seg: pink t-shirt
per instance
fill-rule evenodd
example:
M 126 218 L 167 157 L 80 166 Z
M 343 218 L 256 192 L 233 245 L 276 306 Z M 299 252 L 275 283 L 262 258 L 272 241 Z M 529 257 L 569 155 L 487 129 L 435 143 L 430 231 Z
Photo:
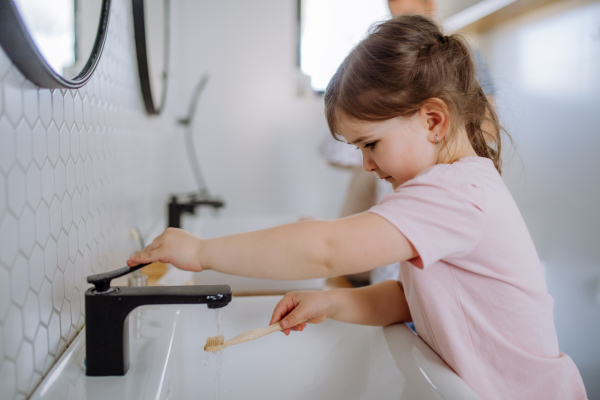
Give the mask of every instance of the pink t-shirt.
M 441 164 L 428 168 L 384 198 L 370 210 L 386 219 L 399 229 L 417 250 L 419 257 L 400 263 L 400 277 L 418 335 L 483 399 L 528 399 L 559 400 L 586 399 L 586 392 L 579 372 L 571 358 L 559 351 L 553 316 L 553 299 L 548 293 L 540 262 L 528 230 L 514 201 L 490 159 L 470 156 L 462 158 L 453 164 Z

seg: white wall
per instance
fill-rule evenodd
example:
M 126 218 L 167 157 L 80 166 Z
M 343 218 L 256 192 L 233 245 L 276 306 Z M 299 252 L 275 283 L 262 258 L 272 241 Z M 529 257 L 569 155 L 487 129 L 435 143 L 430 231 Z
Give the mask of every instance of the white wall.
M 296 58 L 296 0 L 221 1 L 217 0 L 196 1 L 186 0 L 178 3 L 174 36 L 180 39 L 175 42 L 174 69 L 177 97 L 168 99 L 178 106 L 180 115 L 187 113 L 189 98 L 202 73 L 210 73 L 210 80 L 200 100 L 195 126 L 196 144 L 205 176 L 212 193 L 220 195 L 228 202 L 223 214 L 298 214 L 320 218 L 334 218 L 338 215 L 349 174 L 329 168 L 317 152 L 319 142 L 328 132 L 323 113 L 323 103 L 320 97 L 298 98 L 296 94 L 297 75 Z
M 519 206 L 531 233 L 540 257 L 546 266 L 548 287 L 555 300 L 555 318 L 561 351 L 570 355 L 581 371 L 590 399 L 600 399 L 600 303 L 599 298 L 600 276 L 600 131 L 597 120 L 600 109 L 600 2 L 569 1 L 556 4 L 530 13 L 481 35 L 480 42 L 490 64 L 498 87 L 497 100 L 499 110 L 508 130 L 514 137 L 519 154 L 514 156 L 504 177 Z

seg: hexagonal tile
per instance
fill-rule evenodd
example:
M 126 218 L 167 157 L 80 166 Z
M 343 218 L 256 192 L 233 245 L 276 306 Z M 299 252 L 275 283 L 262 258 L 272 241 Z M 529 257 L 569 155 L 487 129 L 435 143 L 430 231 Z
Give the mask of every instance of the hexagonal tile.
M 61 204 L 57 197 L 54 197 L 50 206 L 50 232 L 55 239 L 58 239 L 62 226 L 62 215 Z
M 75 286 L 74 285 L 74 267 L 72 262 L 68 260 L 64 273 L 64 285 L 65 295 L 66 299 L 71 300 Z
M 65 166 L 62 160 L 59 158 L 55 166 L 55 194 L 59 199 L 63 198 L 66 191 L 66 177 Z
M 46 129 L 43 125 L 41 121 L 38 120 L 33 129 L 32 134 L 32 145 L 33 157 L 38 166 L 41 168 L 46 160 L 47 156 L 47 146 L 46 135 L 47 137 Z
M 39 101 L 39 114 L 41 122 L 43 123 L 45 127 L 48 127 L 52 118 L 52 92 L 48 89 L 39 89 L 38 97 Z
M 92 267 L 91 251 L 90 249 L 86 249 L 84 253 L 82 261 L 83 265 L 83 278 L 82 280 L 83 284 L 81 288 L 80 289 L 82 293 L 85 293 L 85 287 L 89 287 L 87 285 L 86 277 L 93 274 Z
M 74 113 L 75 123 L 78 128 L 81 128 L 83 124 L 83 107 L 82 98 L 78 95 L 80 94 L 76 94 L 74 98 Z
M 77 188 L 80 192 L 83 190 L 85 183 L 85 166 L 84 161 L 81 157 L 77 160 L 76 165 L 76 182 Z
M 43 373 L 45 363 L 48 352 L 48 330 L 43 326 L 39 326 L 36 336 L 33 343 L 34 349 L 34 354 L 35 368 L 38 372 Z
M 68 235 L 69 245 L 69 258 L 72 262 L 73 261 L 75 260 L 78 252 L 78 231 L 77 227 L 73 225 L 70 230 Z
M 0 223 L 0 239 L 0 258 L 4 263 L 6 265 L 12 265 L 13 261 L 17 254 L 19 246 L 18 233 L 18 221 L 8 212 Z
M 35 239 L 36 235 L 35 230 L 35 219 L 33 213 L 29 207 L 25 207 L 24 211 L 19 219 L 19 235 L 20 249 L 25 255 L 29 255 L 35 243 Z
M 64 299 L 61 310 L 60 314 L 61 326 L 61 338 L 68 342 L 69 337 L 68 337 L 71 324 L 71 305 L 70 300 Z
M 25 81 L 23 85 L 23 96 L 24 108 L 23 113 L 25 117 L 31 126 L 33 126 L 39 115 L 38 96 L 38 88 L 34 84 L 29 81 Z
M 42 196 L 41 190 L 41 173 L 38 167 L 35 163 L 31 163 L 26 173 L 26 189 L 27 201 L 32 209 L 36 209 L 40 201 Z
M 57 358 L 58 358 L 63 354 L 67 347 L 67 343 L 66 339 L 63 339 L 62 335 L 62 331 L 61 334 L 61 338 L 58 345 L 57 354 Z M 64 336 L 68 337 L 68 333 Z
M 91 124 L 91 110 L 89 98 L 85 96 L 82 102 L 83 124 L 88 128 Z
M 16 385 L 17 379 L 16 372 L 16 368 L 13 362 L 7 360 L 3 360 L 3 362 L 0 366 L 0 387 L 2 388 L 2 392 L 3 396 L 7 399 L 12 399 L 16 397 L 17 393 L 17 389 Z
M 64 230 L 62 230 L 57 241 L 58 255 L 58 267 L 62 272 L 66 266 L 68 259 L 69 255 L 68 242 L 68 237 Z
M 16 362 L 17 372 L 17 386 L 19 391 L 24 392 L 28 391 L 30 382 L 34 371 L 33 346 L 30 342 L 24 341 L 21 346 Z
M 0 174 L 0 222 L 2 218 L 2 217 L 6 211 L 7 207 L 7 193 L 6 180 L 3 174 L 1 172 Z
M 53 116 L 53 120 L 59 127 L 63 123 L 64 119 L 64 101 L 62 93 L 59 89 L 54 89 L 52 92 L 52 104 Z
M 6 174 L 9 171 L 15 159 L 16 150 L 15 139 L 15 131 L 13 126 L 6 117 L 2 116 L 0 118 L 0 167 Z
M 89 212 L 90 212 L 89 205 L 89 192 L 85 185 L 81 192 L 81 212 L 82 218 L 86 219 L 87 220 Z M 1 214 L 1 207 L 0 209 L 0 216 Z M 0 179 L 0 183 L 1 185 L 1 181 Z
M 85 127 L 81 130 L 80 135 L 80 155 L 81 159 L 85 159 L 87 157 L 88 147 L 88 132 L 93 128 L 89 127 Z
M 29 283 L 28 262 L 23 256 L 19 254 L 12 267 L 10 272 L 11 278 L 11 288 L 12 298 L 15 303 L 21 307 L 24 305 L 27 294 L 29 290 Z
M 64 95 L 64 110 L 65 122 L 68 126 L 70 129 L 73 125 L 74 121 L 74 104 L 73 98 L 70 92 L 68 90 Z
M 4 79 L 4 95 L 6 99 L 10 99 L 10 102 L 8 102 L 4 105 L 5 113 L 14 126 L 18 124 L 23 114 L 23 99 L 21 75 L 16 68 L 12 68 Z
M 10 298 L 10 277 L 8 272 L 4 266 L 0 264 L 0 320 L 4 321 L 4 317 L 9 308 L 11 299 Z M 2 347 L 1 343 L 0 347 Z
M 52 286 L 48 280 L 44 279 L 40 292 L 39 296 L 40 314 L 40 323 L 47 325 L 52 312 L 53 303 L 53 299 Z
M 72 157 L 68 159 L 66 166 L 66 183 L 67 193 L 71 196 L 72 196 L 77 184 L 76 173 L 76 167 Z
M 44 262 L 44 252 L 40 246 L 36 244 L 29 258 L 29 278 L 30 286 L 36 293 L 40 293 L 41 286 L 45 276 Z
M 76 259 L 74 263 L 74 283 L 75 289 L 80 290 L 78 291 L 82 292 L 83 283 L 84 279 L 84 265 L 83 256 L 80 254 L 78 254 Z
M 8 205 L 15 215 L 20 215 L 25 205 L 26 197 L 25 173 L 18 164 L 15 164 L 9 173 L 7 181 L 8 186 Z
M 62 215 L 62 225 L 64 229 L 70 229 L 71 225 L 73 221 L 72 200 L 68 193 L 64 197 L 62 201 L 61 209 Z
M 72 200 L 72 204 L 73 222 L 74 222 L 76 226 L 78 226 L 80 222 L 82 214 L 81 207 L 81 197 L 78 191 L 76 189 L 73 194 Z
M 42 192 L 42 196 L 47 204 L 51 204 L 54 195 L 55 189 L 55 172 L 53 166 L 48 159 L 44 164 L 41 173 L 42 186 L 41 188 Z
M 86 183 L 89 189 L 89 185 L 94 181 L 93 168 L 93 161 L 91 156 L 88 156 L 85 160 L 84 162 L 85 176 Z
M 46 243 L 50 234 L 50 224 L 49 209 L 47 205 L 42 201 L 39 205 L 37 210 L 35 214 L 36 234 L 36 239 L 37 243 L 41 246 L 45 246 Z
M 15 140 L 16 142 L 16 154 L 17 160 L 25 171 L 28 167 L 32 159 L 32 130 L 28 123 L 23 118 L 18 125 L 15 132 L 16 132 Z
M 49 238 L 48 242 L 46 244 L 44 251 L 44 268 L 46 277 L 51 281 L 54 278 L 55 272 L 58 267 L 58 256 L 57 258 L 58 253 L 57 244 L 53 238 Z
M 24 334 L 26 339 L 33 341 L 35 337 L 40 320 L 40 316 L 39 303 L 38 296 L 33 291 L 29 291 L 25 302 L 23 310 L 24 320 Z
M 0 360 L 4 361 L 5 356 L 4 351 L 4 329 L 3 325 L 0 325 Z M 0 364 L 1 366 L 1 361 Z
M 62 307 L 63 303 L 65 299 L 64 284 L 64 277 L 62 272 L 58 268 L 52 281 L 53 301 L 53 306 L 55 310 L 60 311 Z
M 70 145 L 70 132 L 68 126 L 65 124 L 63 124 L 60 129 L 59 133 L 60 143 L 60 156 L 63 162 L 67 162 L 70 155 L 71 148 Z
M 80 292 L 76 289 L 75 289 L 72 296 L 71 303 L 71 323 L 75 328 L 79 328 L 79 321 L 81 314 L 81 296 Z
M 47 150 L 48 160 L 52 163 L 53 167 L 56 163 L 60 155 L 60 134 L 57 125 L 52 120 L 50 124 L 47 131 Z
M 8 358 L 15 360 L 17 356 L 23 337 L 23 319 L 22 312 L 16 305 L 12 304 L 10 307 L 6 320 L 4 322 L 4 326 L 10 327 L 10 329 L 5 330 L 5 353 Z
M 49 353 L 53 355 L 57 355 L 57 352 L 60 339 L 60 314 L 55 309 L 52 313 L 48 327 L 48 341 Z
M 80 222 L 79 226 L 77 227 L 78 237 L 78 249 L 82 254 L 85 250 L 87 243 L 87 224 L 84 219 L 81 219 Z
M 71 156 L 73 160 L 77 160 L 79 158 L 80 152 L 80 128 L 78 128 L 75 124 L 70 131 Z

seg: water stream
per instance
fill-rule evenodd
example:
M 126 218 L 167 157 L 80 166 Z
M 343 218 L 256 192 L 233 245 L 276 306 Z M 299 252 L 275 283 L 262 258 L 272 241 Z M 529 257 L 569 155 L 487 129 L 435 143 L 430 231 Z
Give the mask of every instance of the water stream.
M 204 366 L 208 368 L 210 365 L 210 358 L 212 357 L 212 353 L 216 355 L 216 365 L 215 388 L 215 395 L 214 399 L 218 400 L 220 396 L 220 388 L 221 382 L 224 376 L 223 371 L 223 350 L 220 350 L 214 353 L 206 352 L 204 363 Z M 225 337 L 224 336 L 221 309 L 217 308 L 218 309 L 214 309 L 215 313 L 215 317 L 216 327 L 217 332 L 216 335 Z

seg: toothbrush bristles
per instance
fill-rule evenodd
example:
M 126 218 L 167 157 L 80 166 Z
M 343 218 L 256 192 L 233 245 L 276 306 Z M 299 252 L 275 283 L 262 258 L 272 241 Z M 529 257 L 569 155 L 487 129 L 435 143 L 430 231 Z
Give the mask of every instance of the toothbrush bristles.
M 219 350 L 219 346 L 223 345 L 224 343 L 224 337 L 223 335 L 219 335 L 217 336 L 208 338 L 206 344 L 204 348 L 205 351 L 214 351 L 212 352 Z

